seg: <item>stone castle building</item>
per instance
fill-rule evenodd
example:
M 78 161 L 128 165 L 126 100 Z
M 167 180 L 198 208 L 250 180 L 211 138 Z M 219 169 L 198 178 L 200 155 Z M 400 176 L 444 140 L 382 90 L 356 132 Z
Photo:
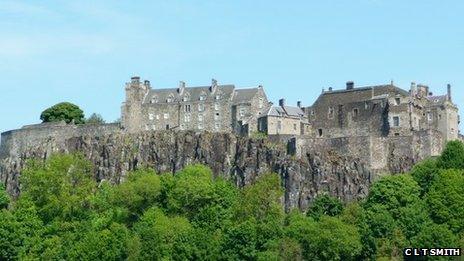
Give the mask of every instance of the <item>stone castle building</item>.
M 445 95 L 434 96 L 430 91 L 428 86 L 412 84 L 409 91 L 400 88 L 391 83 L 386 85 L 359 87 L 355 87 L 353 82 L 346 82 L 346 89 L 336 90 L 330 88 L 319 96 L 312 106 L 302 107 L 299 101 L 296 107 L 286 105 L 284 99 L 279 100 L 278 107 L 269 102 L 262 86 L 244 89 L 236 89 L 234 85 L 220 85 L 213 79 L 210 86 L 188 87 L 182 80 L 177 88 L 159 89 L 151 87 L 149 81 L 141 82 L 139 77 L 132 77 L 130 82 L 125 85 L 126 99 L 122 106 L 122 127 L 129 132 L 156 130 L 188 130 L 231 133 L 246 135 L 259 131 L 271 135 L 285 135 L 315 138 L 334 138 L 364 136 L 385 137 L 410 136 L 419 131 L 437 131 L 444 141 L 459 139 L 459 120 L 458 107 L 452 102 L 451 85 L 447 85 L 447 91 Z
M 141 82 L 139 77 L 132 77 L 131 82 L 126 84 L 126 100 L 122 106 L 122 125 L 128 132 L 135 132 L 145 130 L 188 130 L 218 132 L 232 132 L 240 134 L 249 134 L 258 130 L 258 117 L 265 114 L 270 106 L 266 95 L 262 86 L 244 89 L 236 89 L 234 85 L 218 85 L 217 81 L 213 79 L 210 86 L 188 87 L 182 80 L 177 88 L 161 89 L 151 88 L 149 81 Z

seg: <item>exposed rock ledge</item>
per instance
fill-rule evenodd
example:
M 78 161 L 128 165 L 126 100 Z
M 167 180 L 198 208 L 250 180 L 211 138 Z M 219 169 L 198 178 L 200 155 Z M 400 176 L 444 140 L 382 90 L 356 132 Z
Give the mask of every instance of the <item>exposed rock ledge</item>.
M 287 210 L 295 207 L 306 209 L 311 200 L 318 194 L 327 192 L 346 201 L 366 196 L 371 180 L 371 172 L 360 159 L 340 155 L 332 150 L 320 152 L 306 152 L 298 157 L 287 153 L 287 144 L 261 139 L 242 138 L 229 134 L 160 131 L 135 134 L 116 133 L 97 136 L 93 135 L 85 135 L 67 138 L 52 136 L 37 140 L 32 143 L 16 145 L 14 152 L 4 148 L 0 163 L 0 178 L 7 186 L 7 190 L 13 195 L 18 195 L 20 188 L 18 179 L 26 161 L 31 158 L 45 159 L 54 152 L 71 152 L 80 151 L 96 165 L 95 179 L 100 180 L 104 179 L 116 183 L 123 181 L 128 171 L 144 166 L 154 167 L 158 173 L 175 172 L 190 163 L 203 163 L 211 167 L 215 174 L 229 179 L 239 186 L 250 184 L 260 175 L 267 172 L 277 172 L 282 178 L 282 184 L 285 188 L 285 206 Z

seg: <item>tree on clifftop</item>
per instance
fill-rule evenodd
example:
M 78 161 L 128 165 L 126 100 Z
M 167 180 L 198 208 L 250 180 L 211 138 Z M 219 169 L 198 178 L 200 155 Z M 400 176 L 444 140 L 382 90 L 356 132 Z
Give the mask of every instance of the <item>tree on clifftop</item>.
M 40 119 L 44 122 L 58 122 L 63 120 L 67 123 L 73 122 L 77 124 L 81 124 L 85 123 L 84 114 L 82 110 L 78 106 L 68 102 L 63 102 L 55 105 L 47 109 L 41 113 Z

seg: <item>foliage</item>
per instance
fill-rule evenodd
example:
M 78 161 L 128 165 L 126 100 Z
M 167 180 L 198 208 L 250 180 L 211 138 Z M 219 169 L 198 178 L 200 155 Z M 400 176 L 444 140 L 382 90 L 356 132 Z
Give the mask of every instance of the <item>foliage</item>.
M 317 219 L 324 215 L 333 216 L 337 216 L 341 213 L 343 209 L 343 205 L 341 201 L 336 198 L 332 197 L 328 195 L 321 195 L 316 197 L 314 201 L 312 206 L 310 208 L 307 213 L 307 215 Z
M 81 124 L 85 123 L 84 114 L 82 110 L 76 105 L 68 102 L 63 102 L 52 106 L 52 107 L 48 108 L 41 113 L 40 118 L 43 122 L 55 122 L 64 121 L 68 123 L 74 122 L 76 124 Z
M 464 143 L 460 141 L 451 141 L 449 142 L 448 142 L 444 150 L 441 155 L 438 159 L 437 166 L 443 169 L 464 169 Z
M 149 168 L 128 172 L 121 185 L 103 181 L 96 185 L 93 165 L 80 154 L 53 155 L 47 161 L 37 160 L 28 162 L 20 178 L 22 195 L 12 201 L 0 185 L 0 260 L 375 260 L 402 260 L 402 249 L 406 247 L 462 247 L 464 240 L 464 173 L 456 166 L 459 155 L 449 153 L 436 160 L 430 159 L 420 163 L 408 174 L 384 177 L 373 184 L 365 201 L 348 203 L 345 207 L 338 199 L 327 195 L 317 196 L 305 215 L 299 209 L 284 213 L 282 202 L 284 196 L 280 176 L 270 173 L 261 175 L 252 183 L 240 189 L 228 181 L 213 175 L 211 169 L 202 165 L 191 165 L 176 173 L 159 175 Z M 455 151 L 454 145 L 448 145 L 448 151 Z
M 0 185 L 0 210 L 4 208 L 7 208 L 10 202 L 10 198 L 5 189 L 5 187 L 1 182 Z
M 100 114 L 92 113 L 89 118 L 85 120 L 85 123 L 88 124 L 104 124 L 105 122 L 105 121 L 101 115 Z

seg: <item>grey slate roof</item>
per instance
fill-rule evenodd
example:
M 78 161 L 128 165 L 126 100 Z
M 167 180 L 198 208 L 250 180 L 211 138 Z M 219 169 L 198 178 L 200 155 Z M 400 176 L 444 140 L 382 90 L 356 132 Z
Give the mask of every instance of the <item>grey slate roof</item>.
M 442 104 L 447 101 L 448 96 L 446 95 L 441 95 L 439 96 L 431 96 L 427 97 L 428 100 L 434 104 Z
M 158 103 L 165 103 L 168 97 L 170 96 L 173 98 L 173 102 L 182 101 L 183 97 L 189 95 L 191 101 L 198 101 L 201 95 L 205 95 L 205 100 L 209 100 L 214 99 L 217 94 L 221 94 L 221 99 L 231 99 L 234 92 L 235 86 L 233 85 L 218 85 L 217 90 L 214 94 L 210 90 L 211 86 L 187 87 L 186 86 L 184 90 L 181 95 L 178 88 L 158 89 L 151 89 L 145 98 L 144 103 L 150 103 L 151 99 L 156 99 Z
M 245 103 L 249 103 L 252 99 L 257 93 L 258 92 L 258 88 L 250 88 L 248 89 L 239 89 L 235 90 L 235 94 L 233 98 L 233 102 L 234 104 Z
M 304 117 L 306 116 L 304 112 L 301 108 L 297 107 L 289 106 L 272 106 L 269 110 L 267 114 L 269 116 L 288 117 L 292 117 L 299 118 Z
M 409 92 L 402 89 L 393 85 L 389 84 L 387 85 L 381 85 L 360 87 L 356 87 L 350 90 L 345 89 L 341 90 L 326 91 L 321 94 L 315 102 L 313 106 L 315 106 L 318 104 L 340 104 L 352 102 L 359 102 L 371 100 L 373 97 L 377 98 L 400 95 L 405 96 L 409 96 Z

